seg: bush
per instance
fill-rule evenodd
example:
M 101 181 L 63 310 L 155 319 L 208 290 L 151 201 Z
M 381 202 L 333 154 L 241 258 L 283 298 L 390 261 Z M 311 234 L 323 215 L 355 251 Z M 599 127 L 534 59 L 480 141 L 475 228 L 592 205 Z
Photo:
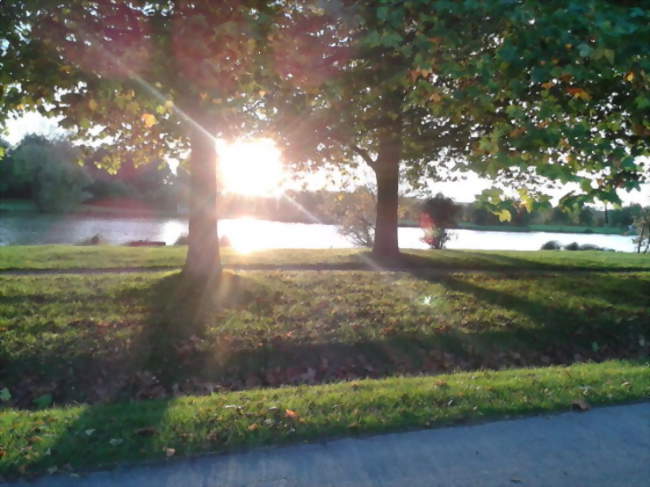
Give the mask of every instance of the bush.
M 79 242 L 79 245 L 98 245 L 106 243 L 105 239 L 100 235 L 102 234 L 96 234 L 91 237 L 83 240 Z
M 422 209 L 421 221 L 421 226 L 425 232 L 424 241 L 428 243 L 433 249 L 442 249 L 451 238 L 447 229 L 455 225 L 462 208 L 451 199 L 446 197 L 439 192 L 435 197 L 427 199 L 424 203 Z
M 548 241 L 542 245 L 540 249 L 543 250 L 559 250 L 561 249 L 561 245 L 558 241 L 554 240 L 550 241 Z
M 600 251 L 604 250 L 603 248 L 593 244 L 583 244 L 579 246 L 579 250 L 584 251 L 589 251 L 591 250 L 596 251 Z
M 580 247 L 578 243 L 577 242 L 573 242 L 569 244 L 565 246 L 564 245 L 564 250 L 573 251 L 581 250 L 580 249 Z

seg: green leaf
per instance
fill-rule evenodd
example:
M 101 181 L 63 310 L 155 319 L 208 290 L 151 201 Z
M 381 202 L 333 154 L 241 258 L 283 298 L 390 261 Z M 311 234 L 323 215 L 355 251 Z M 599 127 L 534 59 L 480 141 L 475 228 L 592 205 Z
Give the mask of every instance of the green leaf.
M 506 209 L 502 209 L 495 214 L 498 218 L 500 222 L 507 222 L 511 221 L 512 217 L 511 213 L 510 211 Z

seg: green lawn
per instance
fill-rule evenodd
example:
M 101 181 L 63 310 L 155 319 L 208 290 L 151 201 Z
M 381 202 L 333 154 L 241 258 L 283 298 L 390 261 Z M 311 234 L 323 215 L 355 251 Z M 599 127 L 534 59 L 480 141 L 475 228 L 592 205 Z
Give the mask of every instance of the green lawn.
M 650 256 L 627 253 L 588 251 L 531 251 L 409 250 L 404 252 L 402 260 L 391 263 L 381 263 L 378 267 L 407 266 L 421 269 L 482 270 L 534 269 L 561 270 L 650 270 Z M 182 266 L 187 251 L 187 247 L 138 248 L 115 246 L 85 246 L 40 245 L 36 246 L 10 246 L 0 247 L 0 270 L 41 269 L 99 269 L 129 267 L 173 268 Z M 278 249 L 242 254 L 226 247 L 223 251 L 223 259 L 226 266 L 276 267 L 281 266 L 300 266 L 325 269 L 332 268 L 378 268 L 373 263 L 369 252 L 364 249 Z
M 90 406 L 59 407 L 37 412 L 10 410 L 0 413 L 0 474 L 9 477 L 74 471 L 156 459 L 236 450 L 253 446 L 421 428 L 526 414 L 570 410 L 575 403 L 585 406 L 631 401 L 650 397 L 650 366 L 639 362 L 611 361 L 605 363 L 492 372 L 485 371 L 426 377 L 403 377 L 379 380 L 366 380 L 319 386 L 304 386 L 220 393 L 207 396 Z
M 250 268 L 225 271 L 219 286 L 203 290 L 187 287 L 177 270 L 125 273 L 84 274 L 0 275 L 0 475 L 11 477 L 153 459 L 260 445 L 360 433 L 371 433 L 570 408 L 572 401 L 583 399 L 594 405 L 650 398 L 650 269 L 648 256 L 591 252 L 409 252 L 392 272 L 368 262 L 365 251 L 305 251 L 283 250 L 247 255 L 225 254 L 228 263 Z M 60 247 L 0 247 L 0 268 L 148 267 L 181 265 L 185 248 Z M 309 270 L 279 269 L 278 265 L 304 266 Z M 485 269 L 492 273 L 472 273 L 461 269 Z M 546 272 L 512 272 L 529 269 Z
M 457 273 L 429 279 L 402 272 L 326 271 L 228 271 L 220 288 L 202 294 L 184 288 L 177 272 L 136 274 L 0 276 L 0 355 L 3 359 L 0 382 L 12 392 L 11 405 L 33 408 L 44 395 L 57 404 L 107 401 L 166 396 L 179 391 L 195 395 L 215 387 L 233 389 L 301 383 L 331 382 L 344 379 L 534 365 L 566 364 L 577 361 L 640 357 L 647 353 L 650 340 L 650 273 L 524 275 L 512 276 Z

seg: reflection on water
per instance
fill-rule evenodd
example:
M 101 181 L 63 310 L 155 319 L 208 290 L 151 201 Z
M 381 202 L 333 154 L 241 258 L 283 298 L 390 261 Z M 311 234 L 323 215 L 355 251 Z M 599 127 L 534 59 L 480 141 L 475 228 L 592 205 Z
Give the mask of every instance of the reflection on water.
M 58 216 L 37 214 L 29 216 L 5 213 L 0 215 L 0 245 L 60 243 L 58 244 L 75 244 L 98 234 L 108 243 L 121 244 L 134 240 L 158 240 L 172 246 L 182 234 L 187 233 L 187 221 L 179 218 L 125 218 L 70 215 Z M 267 248 L 347 248 L 354 247 L 353 243 L 340 234 L 334 225 L 273 222 L 248 218 L 220 220 L 219 234 L 227 237 L 233 247 L 239 251 L 246 252 Z M 497 250 L 538 250 L 542 244 L 550 240 L 556 240 L 563 244 L 574 242 L 581 244 L 588 243 L 621 251 L 632 252 L 634 248 L 631 236 L 589 234 L 496 232 L 480 232 L 469 230 L 454 230 L 447 248 Z M 428 248 L 422 240 L 422 231 L 418 228 L 399 228 L 399 239 L 401 248 Z

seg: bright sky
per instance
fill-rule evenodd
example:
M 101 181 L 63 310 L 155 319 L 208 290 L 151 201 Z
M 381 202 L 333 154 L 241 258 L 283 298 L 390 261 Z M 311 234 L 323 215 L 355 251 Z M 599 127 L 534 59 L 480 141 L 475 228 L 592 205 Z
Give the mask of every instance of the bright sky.
M 221 155 L 222 175 L 225 184 L 230 191 L 247 194 L 277 195 L 285 187 L 300 187 L 300 183 L 282 182 L 286 177 L 281 166 L 281 155 L 271 141 L 259 141 L 253 145 L 239 142 L 228 146 L 222 143 L 218 145 Z M 66 133 L 58 125 L 56 119 L 48 119 L 36 113 L 29 113 L 18 119 L 7 121 L 7 128 L 3 138 L 12 144 L 18 143 L 26 134 L 33 133 L 51 136 Z M 490 182 L 472 174 L 462 181 L 445 183 L 433 183 L 428 186 L 432 194 L 441 192 L 459 202 L 472 202 L 476 195 L 490 186 Z M 349 181 L 341 177 L 327 177 L 323 174 L 313 174 L 303 179 L 307 190 L 327 189 L 336 190 L 349 185 Z M 644 184 L 641 191 L 620 194 L 624 204 L 637 203 L 650 206 L 650 184 Z M 360 182 L 374 182 L 371 170 L 363 165 L 356 179 Z M 566 190 L 557 192 L 555 196 L 559 198 Z

